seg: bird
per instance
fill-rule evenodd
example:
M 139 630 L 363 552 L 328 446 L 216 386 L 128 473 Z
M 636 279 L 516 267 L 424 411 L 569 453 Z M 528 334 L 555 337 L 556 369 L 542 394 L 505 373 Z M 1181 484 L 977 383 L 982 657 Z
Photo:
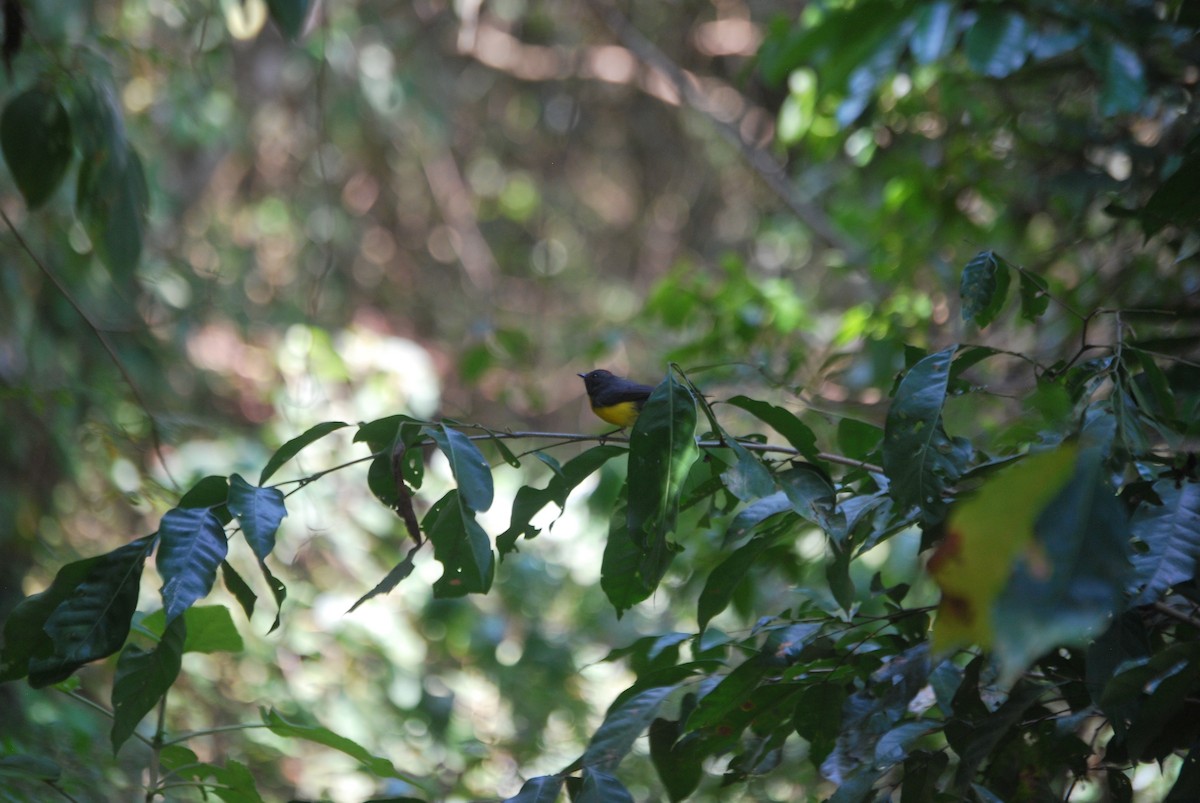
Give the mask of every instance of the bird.
M 583 379 L 592 411 L 601 419 L 622 429 L 631 427 L 637 419 L 640 412 L 654 388 L 616 375 L 606 370 L 598 369 L 585 373 L 577 374 Z

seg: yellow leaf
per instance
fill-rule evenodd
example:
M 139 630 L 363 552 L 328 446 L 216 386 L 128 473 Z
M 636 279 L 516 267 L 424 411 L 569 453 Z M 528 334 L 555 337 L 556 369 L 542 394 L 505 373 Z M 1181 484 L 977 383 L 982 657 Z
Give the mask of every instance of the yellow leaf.
M 1078 455 L 1078 448 L 1072 444 L 1026 458 L 998 473 L 969 498 L 956 504 L 948 517 L 945 537 L 928 563 L 928 569 L 943 593 L 933 631 L 933 649 L 936 654 L 973 643 L 987 649 L 993 642 L 992 607 L 1004 589 L 1020 556 L 1029 567 L 1048 566 L 1041 547 L 1033 538 L 1036 518 L 1071 479 Z

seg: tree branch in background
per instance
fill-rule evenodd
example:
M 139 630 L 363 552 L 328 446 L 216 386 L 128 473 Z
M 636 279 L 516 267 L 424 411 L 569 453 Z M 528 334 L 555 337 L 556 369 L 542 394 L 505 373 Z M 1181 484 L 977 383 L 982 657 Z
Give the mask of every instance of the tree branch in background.
M 127 369 L 113 345 L 104 333 L 80 304 L 73 296 L 66 286 L 34 252 L 6 213 L 0 208 L 0 216 L 24 252 L 57 289 L 62 296 L 73 308 L 101 344 L 129 388 L 137 404 L 145 415 L 149 424 L 153 450 L 161 463 L 164 474 L 177 489 L 178 483 L 171 474 L 163 450 L 162 442 L 156 419 L 152 413 L 139 386 Z

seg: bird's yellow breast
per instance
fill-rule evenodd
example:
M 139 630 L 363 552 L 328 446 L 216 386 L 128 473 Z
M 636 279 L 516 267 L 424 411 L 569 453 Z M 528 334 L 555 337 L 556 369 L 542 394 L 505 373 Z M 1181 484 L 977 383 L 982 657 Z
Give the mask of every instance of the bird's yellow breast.
M 605 407 L 592 406 L 594 413 L 603 420 L 618 427 L 626 428 L 632 426 L 638 417 L 639 411 L 639 405 L 635 402 L 623 402 Z

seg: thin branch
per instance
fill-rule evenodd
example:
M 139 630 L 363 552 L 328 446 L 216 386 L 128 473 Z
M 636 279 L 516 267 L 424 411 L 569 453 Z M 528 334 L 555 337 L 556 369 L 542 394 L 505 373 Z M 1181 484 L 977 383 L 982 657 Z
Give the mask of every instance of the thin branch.
M 1179 621 L 1187 624 L 1200 630 L 1200 619 L 1192 615 L 1178 609 L 1170 605 L 1164 601 L 1160 600 L 1153 603 L 1153 607 L 1160 612 Z
M 158 425 L 138 385 L 129 372 L 112 344 L 104 333 L 75 298 L 66 286 L 34 252 L 4 210 L 0 208 L 0 216 L 24 252 L 43 274 L 57 289 L 62 296 L 74 309 L 100 343 L 128 386 L 135 400 L 149 421 L 153 449 L 161 464 L 165 475 L 177 489 L 178 483 L 171 474 L 164 454 Z
M 842 250 L 852 264 L 863 259 L 862 249 L 839 232 L 824 211 L 814 204 L 800 197 L 783 167 L 772 155 L 745 136 L 736 123 L 747 116 L 744 112 L 738 121 L 728 122 L 715 115 L 708 97 L 691 77 L 646 37 L 610 3 L 603 0 L 587 0 L 595 15 L 600 17 L 621 43 L 641 61 L 664 75 L 689 107 L 703 115 L 720 135 L 740 151 L 745 161 L 825 246 Z
M 64 694 L 105 716 L 110 719 L 114 718 L 114 713 L 108 709 L 76 691 L 72 690 L 61 690 Z M 134 730 L 132 734 L 133 737 L 138 739 L 149 747 L 153 747 L 152 741 Z

